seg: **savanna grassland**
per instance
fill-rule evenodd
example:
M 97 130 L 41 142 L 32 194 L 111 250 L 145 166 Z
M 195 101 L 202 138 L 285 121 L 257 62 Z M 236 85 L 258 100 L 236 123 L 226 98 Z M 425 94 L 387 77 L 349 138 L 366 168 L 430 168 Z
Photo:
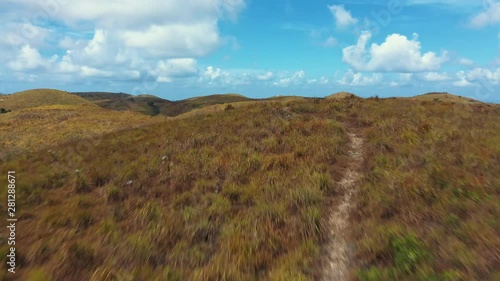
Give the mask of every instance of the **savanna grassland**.
M 357 210 L 352 217 L 353 234 L 357 245 L 356 258 L 358 265 L 357 276 L 362 280 L 499 280 L 500 274 L 500 106 L 482 104 L 474 105 L 424 101 L 420 102 L 406 102 L 396 99 L 356 100 L 350 110 L 351 118 L 360 126 L 366 141 L 367 157 L 357 199 Z
M 94 142 L 64 144 L 38 153 L 21 156 L 2 165 L 2 169 L 17 170 L 20 215 L 18 243 L 22 264 L 19 274 L 27 279 L 86 280 L 242 280 L 267 279 L 274 280 L 313 279 L 323 237 L 321 220 L 327 198 L 335 195 L 335 182 L 341 175 L 347 152 L 343 125 L 338 121 L 344 113 L 330 110 L 331 106 L 308 103 L 285 106 L 276 104 L 261 104 L 173 121 L 107 135 Z
M 83 140 L 95 138 L 104 134 L 119 130 L 124 130 L 130 128 L 136 128 L 148 124 L 158 123 L 167 119 L 162 116 L 153 117 L 133 112 L 121 112 L 109 110 L 104 110 L 93 104 L 69 104 L 63 105 L 57 104 L 55 105 L 46 105 L 20 109 L 0 115 L 0 160 L 5 160 L 21 153 L 35 152 L 43 148 L 51 147 L 58 144 L 73 141 Z
M 17 244 L 19 270 L 14 277 L 2 271 L 4 280 L 320 280 L 325 253 L 324 245 L 331 239 L 326 221 L 338 197 L 345 191 L 338 186 L 351 160 L 349 134 L 355 132 L 363 141 L 363 161 L 354 196 L 348 236 L 351 259 L 351 280 L 498 280 L 500 263 L 500 106 L 477 103 L 458 103 L 401 99 L 363 99 L 346 94 L 339 98 L 323 99 L 290 98 L 286 100 L 246 101 L 229 105 L 215 105 L 170 119 L 140 115 L 154 119 L 153 123 L 136 123 L 137 127 L 114 127 L 86 137 L 56 138 L 32 151 L 21 150 L 14 156 L 0 163 L 0 182 L 6 182 L 6 170 L 15 170 L 17 177 L 18 231 Z M 93 114 L 66 120 L 77 128 L 81 122 L 92 122 Z M 0 236 L 0 258 L 5 267 L 6 237 Z M 20 124 L 26 122 L 9 112 L 5 114 Z M 128 124 L 134 124 L 136 115 L 130 115 Z M 6 198 L 6 190 L 2 188 L 0 197 Z M 50 123 L 37 123 L 41 129 Z M 5 209 L 5 200 L 1 200 L 0 207 Z M 14 148 L 3 144 L 2 150 Z M 31 130 L 28 123 L 24 130 Z

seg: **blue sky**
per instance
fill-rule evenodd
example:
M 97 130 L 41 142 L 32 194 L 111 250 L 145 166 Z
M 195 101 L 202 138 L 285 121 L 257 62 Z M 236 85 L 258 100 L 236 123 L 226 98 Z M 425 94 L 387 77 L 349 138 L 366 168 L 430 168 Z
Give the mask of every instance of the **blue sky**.
M 9 93 L 30 88 L 55 88 L 71 91 L 107 91 L 154 95 L 173 100 L 207 94 L 235 92 L 251 97 L 265 97 L 277 95 L 325 96 L 340 91 L 350 91 L 362 96 L 410 96 L 432 91 L 445 91 L 482 100 L 500 102 L 500 2 L 492 0 L 476 1 L 452 0 L 355 0 L 351 1 L 247 0 L 116 0 L 112 1 L 90 0 L 3 0 L 0 4 L 0 13 L 3 23 L 0 27 L 0 92 Z

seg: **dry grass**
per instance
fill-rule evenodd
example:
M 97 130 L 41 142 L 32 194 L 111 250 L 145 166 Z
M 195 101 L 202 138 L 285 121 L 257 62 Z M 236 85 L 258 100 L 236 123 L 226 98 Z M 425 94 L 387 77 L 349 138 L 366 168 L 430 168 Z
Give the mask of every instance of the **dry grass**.
M 344 98 L 353 96 L 354 94 L 347 92 L 340 92 L 324 97 L 327 99 L 344 99 Z
M 344 114 L 340 105 L 307 101 L 284 106 L 280 103 L 264 103 L 187 118 L 108 135 L 96 141 L 65 144 L 37 153 L 18 157 L 0 166 L 3 176 L 6 169 L 17 170 L 20 215 L 18 244 L 23 266 L 18 273 L 19 278 L 36 276 L 53 280 L 254 280 L 315 280 L 325 230 L 321 219 L 328 210 L 328 197 L 336 195 L 336 180 L 340 179 L 348 156 L 346 150 L 347 138 L 340 120 Z
M 4 108 L 13 111 L 28 108 L 49 105 L 85 105 L 94 106 L 91 102 L 70 93 L 52 89 L 37 89 L 33 90 L 29 90 L 9 95 L 0 95 L 0 108 Z
M 413 100 L 424 101 L 444 102 L 455 103 L 466 103 L 464 104 L 473 103 L 481 103 L 480 101 L 473 99 L 465 97 L 455 95 L 447 93 L 429 93 L 421 95 L 420 95 L 409 98 Z
M 176 101 L 171 101 L 150 95 L 144 95 L 134 96 L 126 94 L 118 93 L 89 92 L 87 93 L 75 93 L 80 96 L 104 108 L 122 111 L 130 111 L 137 112 L 149 115 L 156 115 L 177 116 L 181 114 L 211 106 L 232 103 L 253 101 L 252 99 L 236 94 L 221 94 L 198 97 Z
M 357 275 L 360 280 L 498 280 L 500 272 L 500 230 L 499 226 L 500 188 L 500 107 L 483 104 L 470 106 L 440 102 L 422 102 L 394 99 L 353 101 L 351 118 L 362 128 L 366 137 L 367 159 L 358 197 L 358 211 L 353 218 L 353 234 L 358 245 L 357 258 L 359 265 Z
M 16 170 L 18 178 L 19 229 L 18 250 L 23 264 L 18 274 L 19 279 L 39 280 L 317 280 L 327 232 L 325 221 L 332 205 L 343 192 L 338 187 L 349 161 L 347 127 L 363 137 L 366 157 L 355 199 L 357 207 L 351 218 L 353 248 L 356 260 L 352 279 L 367 280 L 498 280 L 500 264 L 499 204 L 500 200 L 500 107 L 481 103 L 462 104 L 404 99 L 364 99 L 349 97 L 344 99 L 305 99 L 288 102 L 242 102 L 203 108 L 197 112 L 134 129 L 125 129 L 136 117 L 117 116 L 116 126 L 105 122 L 112 117 L 99 108 L 94 115 L 75 107 L 47 107 L 3 114 L 2 118 L 14 118 L 9 128 L 19 127 L 19 142 L 38 141 L 44 149 L 30 153 L 23 153 L 0 164 L 0 182 L 5 182 L 5 170 Z M 45 127 L 55 132 L 85 128 L 88 132 L 71 140 L 44 132 Z M 105 128 L 95 134 L 103 137 L 89 139 L 91 129 L 101 122 L 122 130 L 104 134 Z M 70 115 L 63 127 L 48 121 Z M 6 243 L 1 243 L 0 258 L 5 258 Z M 35 114 L 31 119 L 12 114 Z M 46 134 L 40 141 L 33 138 L 39 134 Z M 6 198 L 6 189 L 1 189 L 0 197 Z M 0 201 L 0 208 L 5 209 L 5 201 Z M 33 120 L 23 124 L 19 120 Z
M 0 160 L 4 160 L 20 153 L 25 152 L 35 152 L 41 149 L 53 146 L 60 143 L 92 138 L 115 131 L 139 127 L 148 124 L 157 123 L 167 119 L 163 117 L 151 117 L 137 113 L 127 112 L 120 112 L 102 109 L 92 104 L 86 104 L 82 105 L 59 105 L 43 106 L 23 109 L 0 115 Z

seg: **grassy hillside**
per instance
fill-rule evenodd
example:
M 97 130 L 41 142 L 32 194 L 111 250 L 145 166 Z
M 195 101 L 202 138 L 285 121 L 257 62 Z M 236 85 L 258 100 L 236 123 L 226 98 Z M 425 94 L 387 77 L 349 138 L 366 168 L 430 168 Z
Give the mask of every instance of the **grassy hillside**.
M 433 101 L 437 102 L 439 101 L 444 102 L 465 103 L 480 103 L 480 101 L 473 99 L 465 97 L 459 96 L 444 92 L 431 92 L 433 93 L 429 93 L 412 97 L 411 99 L 421 101 Z
M 131 112 L 118 112 L 102 109 L 92 104 L 86 104 L 82 105 L 54 105 L 23 109 L 0 115 L 0 161 L 23 152 L 33 152 L 59 143 L 92 138 L 114 131 L 135 128 L 148 124 L 159 122 L 166 118 L 154 118 L 140 114 Z
M 94 92 L 75 92 L 75 94 L 104 108 L 119 111 L 131 111 L 153 116 L 160 114 L 169 115 L 167 113 L 173 102 L 150 95 L 133 96 L 128 94 L 122 93 Z
M 66 92 L 57 90 L 49 89 L 37 89 L 33 90 L 29 90 L 16 93 L 9 95 L 4 95 L 0 96 L 0 108 L 13 111 L 22 109 L 41 106 L 58 104 L 59 105 L 92 105 L 92 103 L 84 99 Z
M 120 111 L 131 111 L 138 112 L 149 115 L 158 115 L 175 116 L 197 109 L 213 105 L 248 101 L 252 100 L 241 95 L 234 94 L 214 95 L 198 97 L 176 101 L 171 101 L 163 99 L 150 95 L 142 95 L 136 96 L 120 93 L 87 92 L 89 93 L 75 93 L 75 94 L 92 102 L 102 107 Z
M 201 115 L 109 135 L 97 141 L 58 146 L 40 153 L 19 157 L 1 166 L 2 178 L 6 169 L 17 170 L 20 213 L 20 226 L 19 250 L 25 262 L 18 274 L 24 278 L 46 278 L 60 280 L 106 280 L 249 280 L 309 280 L 315 279 L 315 266 L 319 261 L 320 245 L 324 235 L 321 219 L 326 210 L 328 198 L 336 195 L 336 182 L 342 173 L 347 155 L 343 125 L 337 121 L 344 113 L 331 110 L 332 105 L 315 106 L 311 103 L 288 105 L 263 103 L 207 115 Z
M 352 233 L 358 246 L 356 257 L 359 263 L 358 276 L 360 280 L 499 280 L 500 274 L 500 215 L 500 107 L 482 104 L 471 106 L 447 103 L 415 102 L 394 99 L 378 100 L 353 101 L 351 116 L 364 131 L 368 154 L 358 196 L 358 210 L 352 219 L 353 229 Z
M 364 140 L 362 172 L 353 194 L 356 204 L 350 218 L 351 280 L 497 280 L 500 275 L 500 215 L 500 106 L 480 103 L 467 104 L 406 99 L 364 99 L 348 96 L 341 99 L 297 99 L 278 102 L 254 100 L 204 106 L 170 119 L 97 109 L 90 115 L 79 106 L 58 106 L 35 108 L 0 115 L 30 124 L 4 123 L 0 128 L 19 128 L 17 142 L 38 141 L 41 150 L 25 151 L 0 163 L 0 182 L 6 182 L 6 170 L 16 170 L 19 211 L 18 252 L 23 264 L 16 276 L 24 280 L 320 280 L 326 242 L 332 238 L 326 221 L 345 191 L 340 187 L 352 155 L 348 133 L 354 132 Z M 117 125 L 105 134 L 99 131 L 97 138 L 76 136 L 71 140 L 55 134 L 66 129 L 53 120 L 67 115 L 66 125 L 77 134 L 79 128 L 99 128 L 95 124 Z M 139 128 L 130 128 L 137 115 L 146 119 Z M 0 243 L 0 260 L 6 257 L 7 243 Z M 103 112 L 116 114 L 117 122 Z M 6 189 L 1 189 L 0 197 L 6 198 Z M 5 201 L 0 201 L 0 208 L 5 208 Z M 204 101 L 189 99 L 196 104 Z
M 342 99 L 344 98 L 353 96 L 354 94 L 347 92 L 337 92 L 339 93 L 335 93 L 331 95 L 324 97 L 327 99 Z

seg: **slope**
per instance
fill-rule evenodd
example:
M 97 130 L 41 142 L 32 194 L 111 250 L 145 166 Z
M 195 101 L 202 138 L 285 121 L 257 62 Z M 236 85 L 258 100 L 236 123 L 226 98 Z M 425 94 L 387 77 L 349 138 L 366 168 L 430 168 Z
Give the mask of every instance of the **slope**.
M 150 95 L 143 95 L 135 96 L 119 93 L 89 92 L 87 93 L 74 93 L 77 95 L 95 103 L 101 107 L 121 111 L 133 111 L 151 115 L 156 115 L 160 114 L 168 116 L 175 116 L 197 109 L 213 105 L 240 102 L 247 101 L 251 101 L 251 99 L 235 94 L 224 94 L 205 96 L 176 101 L 171 101 Z
M 306 102 L 285 105 L 268 103 L 254 104 L 232 110 L 186 118 L 108 135 L 95 141 L 69 143 L 28 155 L 20 156 L 0 166 L 0 180 L 4 180 L 4 169 L 17 170 L 20 215 L 18 243 L 23 246 L 24 262 L 18 273 L 19 278 L 29 280 L 35 276 L 52 280 L 98 280 L 121 279 L 144 280 L 278 280 L 315 279 L 313 269 L 317 263 L 323 232 L 321 217 L 326 210 L 326 197 L 335 195 L 336 181 L 340 179 L 344 162 L 348 159 L 345 135 L 341 124 L 334 120 L 341 118 L 342 112 L 329 110 L 331 105 Z M 6 195 L 3 188 L 0 195 Z
M 11 110 L 13 111 L 28 108 L 47 105 L 87 105 L 92 106 L 92 103 L 84 99 L 66 92 L 58 90 L 50 89 L 36 89 L 19 92 L 9 95 L 4 95 L 0 96 L 0 108 L 4 108 L 7 110 Z
M 465 97 L 459 96 L 445 92 L 430 92 L 432 93 L 427 93 L 422 95 L 418 95 L 413 97 L 411 97 L 411 99 L 421 101 L 439 101 L 443 102 L 464 103 L 480 103 L 480 101 Z

